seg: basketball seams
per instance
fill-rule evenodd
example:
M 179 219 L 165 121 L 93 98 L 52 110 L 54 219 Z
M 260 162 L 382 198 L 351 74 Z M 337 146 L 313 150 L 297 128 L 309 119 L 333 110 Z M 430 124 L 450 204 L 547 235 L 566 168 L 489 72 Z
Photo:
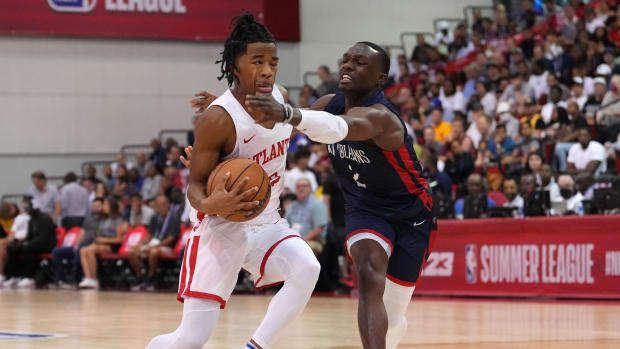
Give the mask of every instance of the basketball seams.
M 255 162 L 251 162 L 243 171 L 241 171 L 237 177 L 233 182 L 230 187 L 231 188 L 226 188 L 226 190 L 229 190 L 234 187 L 234 186 L 237 182 L 239 178 L 241 178 L 246 171 L 254 165 L 255 165 Z
M 210 175 L 209 178 L 213 179 L 208 183 L 207 193 L 209 196 L 212 192 L 214 183 L 218 173 L 224 166 L 227 163 L 235 159 L 233 158 L 231 159 L 225 160 L 224 162 L 220 163 Z
M 265 177 L 266 173 L 265 173 L 264 169 L 261 171 L 262 175 L 261 184 L 254 196 L 248 201 L 253 201 L 260 192 L 265 182 Z M 262 167 L 261 168 L 262 170 Z

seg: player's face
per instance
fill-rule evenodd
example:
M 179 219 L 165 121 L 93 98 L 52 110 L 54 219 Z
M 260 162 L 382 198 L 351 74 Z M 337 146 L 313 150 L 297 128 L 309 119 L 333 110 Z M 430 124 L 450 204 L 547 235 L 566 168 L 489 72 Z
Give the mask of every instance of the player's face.
M 251 43 L 247 45 L 246 53 L 238 57 L 236 64 L 238 70 L 234 72 L 238 80 L 236 87 L 241 89 L 246 94 L 271 94 L 275 81 L 278 65 L 277 49 L 275 43 L 267 43 L 260 42 L 256 43 Z
M 352 47 L 343 55 L 342 64 L 340 68 L 340 74 L 339 88 L 344 92 L 350 92 L 367 93 L 383 86 L 388 75 L 382 72 L 382 67 L 380 53 L 365 45 L 360 44 Z

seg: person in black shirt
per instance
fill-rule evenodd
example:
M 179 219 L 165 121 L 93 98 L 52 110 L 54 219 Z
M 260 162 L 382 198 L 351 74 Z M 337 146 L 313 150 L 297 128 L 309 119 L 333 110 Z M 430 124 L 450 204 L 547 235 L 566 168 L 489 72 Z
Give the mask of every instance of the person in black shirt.
M 4 285 L 16 286 L 22 288 L 27 288 L 34 287 L 34 278 L 38 263 L 38 255 L 51 252 L 57 242 L 56 231 L 56 226 L 49 215 L 40 211 L 40 205 L 36 199 L 26 202 L 25 208 L 30 216 L 30 220 L 28 224 L 28 232 L 25 240 L 14 240 L 10 241 L 7 247 L 7 252 L 8 256 L 6 268 L 6 274 L 9 279 Z M 18 278 L 22 278 L 21 280 L 17 281 Z
M 345 221 L 345 202 L 343 193 L 337 175 L 332 173 L 327 177 L 323 187 L 323 201 L 328 208 L 329 220 L 327 231 L 327 243 L 324 251 L 324 255 L 329 251 L 333 252 L 331 258 L 324 257 L 320 259 L 328 259 L 331 265 L 325 265 L 325 268 L 336 272 L 330 275 L 330 282 L 332 287 L 336 285 L 340 279 L 345 283 L 350 280 L 350 274 L 349 265 L 345 257 L 344 243 L 346 238 Z M 328 248 L 329 244 L 333 249 Z

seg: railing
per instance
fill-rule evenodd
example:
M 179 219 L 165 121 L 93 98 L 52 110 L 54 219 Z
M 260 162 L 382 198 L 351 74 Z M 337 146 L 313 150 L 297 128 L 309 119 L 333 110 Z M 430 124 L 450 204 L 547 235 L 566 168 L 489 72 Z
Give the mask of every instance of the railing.
M 482 11 L 484 10 L 488 10 L 492 12 L 493 12 L 497 9 L 493 6 L 480 6 L 470 5 L 465 7 L 464 6 L 463 12 L 464 20 L 467 28 L 470 29 L 471 25 L 473 24 L 473 20 L 471 22 L 469 16 L 471 12 L 471 18 L 473 19 L 473 11 L 477 9 Z
M 148 144 L 128 144 L 122 146 L 120 152 L 125 155 L 125 156 L 130 155 L 141 150 L 149 149 L 152 147 Z M 138 151 L 131 152 L 129 151 L 132 150 L 136 150 Z
M 86 177 L 86 169 L 90 166 L 94 166 L 97 170 L 97 167 L 103 168 L 104 166 L 109 164 L 113 162 L 114 161 L 107 161 L 102 160 L 98 161 L 87 161 L 82 163 L 81 166 L 81 173 L 82 177 Z M 99 169 L 97 172 L 100 173 Z
M 405 38 L 410 37 L 417 37 L 417 35 L 423 35 L 426 42 L 432 42 L 434 39 L 434 34 L 430 32 L 404 32 L 400 34 L 401 47 L 407 57 L 410 58 L 408 52 L 412 52 L 413 48 L 417 46 L 417 43 L 410 48 L 412 49 L 408 49 Z
M 23 197 L 28 195 L 30 195 L 26 193 L 22 193 L 18 194 L 14 193 L 12 194 L 5 194 L 1 196 L 0 201 L 11 201 L 16 202 L 14 201 L 21 202 L 23 199 Z
M 166 138 L 172 138 L 176 140 L 181 146 L 186 145 L 187 141 L 187 133 L 193 129 L 165 129 L 158 132 L 158 138 L 162 144 L 165 144 Z M 182 135 L 182 139 L 177 136 Z M 172 137 L 172 136 L 176 136 L 177 137 Z

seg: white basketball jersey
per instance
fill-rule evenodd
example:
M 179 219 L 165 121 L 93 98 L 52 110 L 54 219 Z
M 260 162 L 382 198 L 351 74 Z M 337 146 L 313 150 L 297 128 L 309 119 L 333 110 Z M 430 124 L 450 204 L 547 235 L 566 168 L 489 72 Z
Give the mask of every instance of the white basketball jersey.
M 236 131 L 236 142 L 233 152 L 221 160 L 226 160 L 232 158 L 245 158 L 253 160 L 262 166 L 269 177 L 271 188 L 271 198 L 265 210 L 258 216 L 246 223 L 258 224 L 271 222 L 279 207 L 279 198 L 284 186 L 284 175 L 286 168 L 287 151 L 293 126 L 287 124 L 277 123 L 271 130 L 257 124 L 228 89 L 225 93 L 216 99 L 210 106 L 216 105 L 225 109 L 231 117 L 234 123 Z M 272 92 L 273 97 L 280 103 L 284 103 L 283 96 L 275 85 Z

